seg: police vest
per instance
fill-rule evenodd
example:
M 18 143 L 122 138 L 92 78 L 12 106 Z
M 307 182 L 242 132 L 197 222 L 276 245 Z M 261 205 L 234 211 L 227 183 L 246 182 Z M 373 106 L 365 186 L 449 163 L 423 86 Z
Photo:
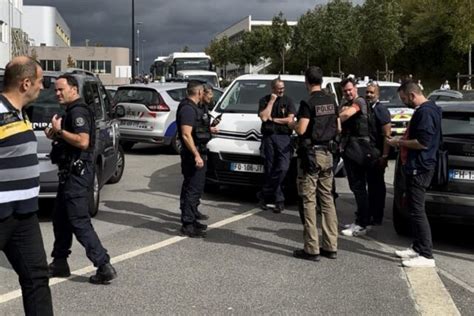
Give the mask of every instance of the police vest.
M 356 99 L 362 99 L 363 102 L 360 102 L 364 105 L 360 105 L 360 110 L 343 123 L 343 129 L 345 134 L 349 136 L 360 137 L 369 137 L 368 111 L 368 107 L 366 101 L 361 96 Z
M 312 109 L 312 120 L 315 122 L 312 124 L 311 139 L 313 144 L 324 144 L 334 139 L 337 134 L 337 122 L 338 114 L 337 107 L 332 96 L 322 92 L 317 92 L 312 94 L 308 101 L 308 103 Z
M 62 139 L 58 140 L 64 143 L 64 149 L 68 158 L 74 160 L 80 159 L 86 161 L 94 161 L 94 153 L 96 137 L 96 133 L 95 116 L 94 112 L 91 107 L 83 103 L 78 103 L 69 106 L 80 107 L 84 108 L 88 110 L 90 120 L 89 139 L 89 147 L 84 150 L 73 146 L 68 143 Z M 69 132 L 73 132 L 73 118 L 68 111 L 63 119 L 64 123 L 64 129 Z
M 193 139 L 196 145 L 204 145 L 208 143 L 212 137 L 210 131 L 210 117 L 206 106 L 203 106 L 202 113 L 196 106 L 192 106 L 196 114 L 196 120 L 192 132 Z

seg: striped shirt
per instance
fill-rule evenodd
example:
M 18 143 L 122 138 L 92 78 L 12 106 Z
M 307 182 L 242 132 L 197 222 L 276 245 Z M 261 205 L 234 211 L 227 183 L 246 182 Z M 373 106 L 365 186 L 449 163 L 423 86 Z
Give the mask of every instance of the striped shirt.
M 39 181 L 39 167 L 37 155 L 37 141 L 32 128 L 32 125 L 26 116 L 14 108 L 8 100 L 2 95 L 0 95 L 0 219 L 6 218 L 14 213 L 23 214 L 37 211 L 38 207 Z

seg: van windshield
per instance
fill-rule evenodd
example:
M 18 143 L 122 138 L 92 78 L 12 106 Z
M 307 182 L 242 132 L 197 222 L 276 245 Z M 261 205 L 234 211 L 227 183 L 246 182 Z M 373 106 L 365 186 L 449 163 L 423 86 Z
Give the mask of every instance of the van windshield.
M 399 97 L 398 92 L 398 86 L 381 86 L 379 87 L 380 91 L 379 101 L 384 104 L 389 108 L 403 107 L 407 107 L 404 105 Z M 366 87 L 359 87 L 358 90 L 358 95 L 362 97 L 365 97 L 366 93 Z
M 238 80 L 228 89 L 230 89 L 220 101 L 215 110 L 218 112 L 243 113 L 258 114 L 259 99 L 271 93 L 271 80 Z M 292 99 L 297 109 L 298 109 L 300 101 L 308 97 L 308 93 L 304 82 L 290 81 L 285 81 L 285 94 Z

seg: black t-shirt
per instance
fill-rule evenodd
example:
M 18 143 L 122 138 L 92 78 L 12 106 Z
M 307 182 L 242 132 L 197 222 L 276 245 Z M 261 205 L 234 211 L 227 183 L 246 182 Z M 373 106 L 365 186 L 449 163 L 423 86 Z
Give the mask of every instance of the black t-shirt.
M 284 95 L 277 98 L 274 103 L 271 114 L 272 119 L 275 118 L 286 118 L 290 114 L 296 115 L 296 109 L 292 100 L 288 96 Z M 277 134 L 286 134 L 290 135 L 292 132 L 287 125 L 279 124 L 275 123 L 272 121 L 268 121 L 266 122 L 262 122 L 261 130 L 262 134 L 266 135 Z M 258 113 L 264 110 L 268 103 L 270 99 L 271 95 L 267 95 L 260 99 Z
M 327 138 L 331 139 L 336 135 L 332 135 L 327 137 L 326 132 L 333 134 L 335 129 L 337 129 L 337 119 L 334 121 L 334 115 L 338 118 L 339 111 L 337 104 L 333 95 L 330 95 L 322 91 L 314 91 L 308 101 L 301 101 L 297 117 L 298 119 L 305 118 L 310 119 L 308 126 L 305 132 L 301 137 L 305 139 L 311 139 L 316 122 L 315 118 L 319 118 L 319 123 L 322 126 L 316 126 L 319 131 L 317 133 L 319 140 Z M 315 113 L 318 107 L 318 115 Z M 318 139 L 313 141 L 317 143 Z
M 73 102 L 67 106 L 66 111 L 65 117 L 63 119 L 63 128 L 67 131 L 75 134 L 84 133 L 89 134 L 90 138 L 90 144 L 88 149 L 82 150 L 67 143 L 67 149 L 73 154 L 72 156 L 76 158 L 80 157 L 85 160 L 92 160 L 93 146 L 94 140 L 92 139 L 93 135 L 91 135 L 91 128 L 92 124 L 96 124 L 93 121 L 93 117 L 91 117 L 91 113 L 87 106 L 82 99 L 78 99 Z M 90 155 L 85 155 L 86 152 Z
M 381 102 L 376 102 L 374 105 L 370 105 L 370 108 L 372 111 L 374 121 L 375 135 L 373 135 L 376 143 L 376 146 L 382 153 L 384 144 L 384 137 L 382 127 L 387 124 L 391 123 L 391 116 L 389 111 L 385 105 L 380 103 Z

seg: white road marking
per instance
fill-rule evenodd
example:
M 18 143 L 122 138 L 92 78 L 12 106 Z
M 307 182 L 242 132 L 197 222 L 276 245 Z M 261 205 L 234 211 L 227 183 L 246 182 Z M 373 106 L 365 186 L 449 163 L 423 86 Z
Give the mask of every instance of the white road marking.
M 421 315 L 431 315 L 456 316 L 461 315 L 450 294 L 439 276 L 436 268 L 401 268 L 407 278 L 404 278 L 407 282 L 417 309 Z M 368 236 L 364 237 L 380 246 L 382 250 L 390 254 L 394 254 L 395 248 L 378 241 Z M 445 272 L 442 269 L 440 273 Z
M 159 249 L 176 243 L 188 238 L 183 236 L 176 236 L 154 244 L 111 258 L 111 263 L 115 264 Z M 253 209 L 244 213 L 230 217 L 208 226 L 210 230 L 244 219 L 262 211 L 261 209 Z M 90 273 L 95 271 L 97 269 L 92 265 L 85 267 L 71 272 L 71 276 L 68 278 L 54 278 L 50 279 L 49 284 L 51 286 L 64 282 L 70 279 Z M 22 296 L 21 290 L 19 289 L 0 295 L 0 304 L 2 304 Z

